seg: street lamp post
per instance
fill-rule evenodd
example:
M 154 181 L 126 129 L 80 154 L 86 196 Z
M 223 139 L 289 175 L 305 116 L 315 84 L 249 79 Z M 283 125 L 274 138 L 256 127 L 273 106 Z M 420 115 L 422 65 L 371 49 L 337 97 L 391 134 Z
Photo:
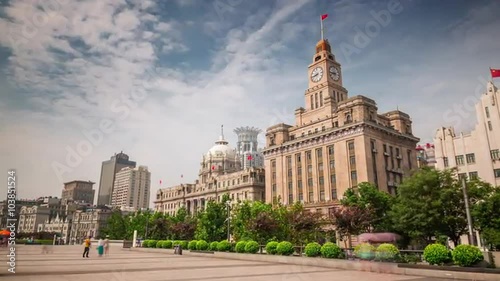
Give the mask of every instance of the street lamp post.
M 230 242 L 230 201 L 226 201 L 227 211 L 227 241 Z
M 476 240 L 474 235 L 473 228 L 472 220 L 470 211 L 469 200 L 467 191 L 466 178 L 462 176 L 462 185 L 463 193 L 465 204 L 467 220 L 469 235 L 468 239 L 470 245 L 477 245 Z

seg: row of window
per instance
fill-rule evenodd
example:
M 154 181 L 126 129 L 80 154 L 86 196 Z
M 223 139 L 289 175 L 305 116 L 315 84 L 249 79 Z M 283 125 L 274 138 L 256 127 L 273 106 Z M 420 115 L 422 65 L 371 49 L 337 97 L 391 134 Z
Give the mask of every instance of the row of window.
M 464 159 L 464 155 L 459 155 L 455 156 L 455 161 L 457 166 L 461 166 L 465 165 L 465 161 L 468 164 L 474 164 L 476 163 L 475 154 L 473 153 L 468 153 L 470 154 L 466 154 Z M 495 149 L 490 151 L 490 155 L 492 160 L 500 160 L 500 151 L 499 149 Z M 449 167 L 449 161 L 448 157 L 443 157 L 443 161 L 444 167 Z

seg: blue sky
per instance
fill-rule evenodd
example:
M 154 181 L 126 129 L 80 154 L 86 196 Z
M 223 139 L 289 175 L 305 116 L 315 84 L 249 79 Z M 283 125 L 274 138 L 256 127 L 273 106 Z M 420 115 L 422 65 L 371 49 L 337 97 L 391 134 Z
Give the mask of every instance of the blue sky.
M 98 182 L 101 162 L 122 149 L 141 165 L 147 165 L 152 173 L 153 193 L 162 178 L 164 186 L 181 183 L 180 175 L 190 182 L 196 179 L 201 158 L 218 137 L 221 123 L 231 144 L 235 143 L 234 127 L 255 126 L 264 130 L 275 123 L 294 123 L 294 110 L 304 104 L 303 94 L 307 86 L 307 66 L 312 60 L 315 44 L 320 39 L 319 14 L 328 13 L 325 23 L 325 36 L 331 42 L 335 56 L 342 65 L 344 84 L 351 96 L 361 94 L 375 99 L 381 113 L 397 108 L 412 115 L 415 134 L 425 142 L 430 141 L 439 126 L 455 126 L 458 131 L 469 131 L 476 121 L 470 105 L 482 91 L 489 76 L 489 66 L 500 68 L 499 54 L 500 1 L 445 0 L 441 1 L 283 0 L 268 1 L 220 0 L 213 1 L 191 0 L 154 1 L 146 0 L 94 0 L 84 1 L 56 0 L 42 7 L 29 0 L 0 1 L 0 141 L 0 169 L 17 168 L 19 175 L 19 196 L 24 198 L 45 195 L 59 195 L 63 182 L 79 178 Z M 380 28 L 360 46 L 359 33 L 377 21 L 375 14 L 390 14 L 390 19 L 376 25 Z M 70 157 L 77 150 L 78 157 Z

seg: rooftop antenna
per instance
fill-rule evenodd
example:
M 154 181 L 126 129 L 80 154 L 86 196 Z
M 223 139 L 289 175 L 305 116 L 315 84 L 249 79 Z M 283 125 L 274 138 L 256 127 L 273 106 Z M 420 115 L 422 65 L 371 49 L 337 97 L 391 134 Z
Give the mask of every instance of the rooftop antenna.
M 221 135 L 222 139 L 224 139 L 223 130 L 223 125 L 221 125 Z

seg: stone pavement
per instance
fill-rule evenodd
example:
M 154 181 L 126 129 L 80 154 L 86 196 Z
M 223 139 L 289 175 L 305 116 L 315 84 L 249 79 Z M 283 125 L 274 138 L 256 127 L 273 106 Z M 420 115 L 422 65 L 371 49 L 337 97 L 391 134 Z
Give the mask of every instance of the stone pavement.
M 6 252 L 4 248 L 0 252 L 2 259 L 2 263 L 0 267 L 0 281 L 64 281 L 68 280 L 75 281 L 192 281 L 200 280 L 207 281 L 218 280 L 265 281 L 269 280 L 278 281 L 317 281 L 321 280 L 364 281 L 394 281 L 398 280 L 415 281 L 447 281 L 449 280 L 417 277 L 342 270 L 316 267 L 234 260 L 219 259 L 207 256 L 203 257 L 183 256 L 155 253 L 149 253 L 126 250 L 118 245 L 111 247 L 109 257 L 98 257 L 95 248 L 91 250 L 89 259 L 82 258 L 83 246 L 53 246 L 51 253 L 42 253 L 42 246 L 17 246 L 16 274 L 7 272 L 6 261 Z

